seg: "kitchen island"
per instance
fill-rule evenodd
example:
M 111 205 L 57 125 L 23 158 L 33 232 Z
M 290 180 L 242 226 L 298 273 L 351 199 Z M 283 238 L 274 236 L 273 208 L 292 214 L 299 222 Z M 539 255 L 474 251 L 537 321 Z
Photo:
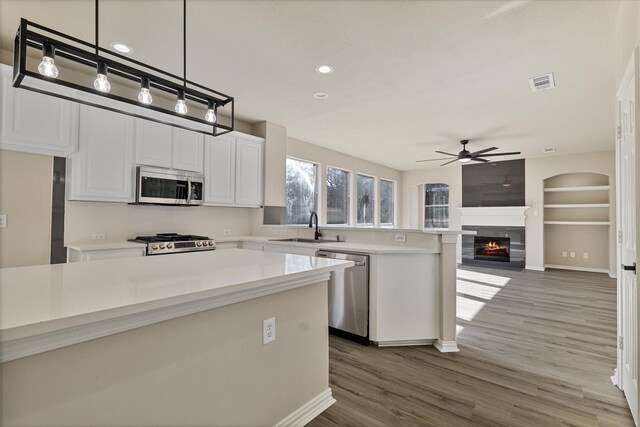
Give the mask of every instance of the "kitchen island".
M 298 255 L 233 249 L 222 251 L 15 268 L 0 270 L 0 313 L 3 425 L 301 425 L 334 403 L 328 384 L 327 281 L 331 271 L 348 267 L 353 263 Z M 263 346 L 263 319 L 276 318 L 275 341 Z

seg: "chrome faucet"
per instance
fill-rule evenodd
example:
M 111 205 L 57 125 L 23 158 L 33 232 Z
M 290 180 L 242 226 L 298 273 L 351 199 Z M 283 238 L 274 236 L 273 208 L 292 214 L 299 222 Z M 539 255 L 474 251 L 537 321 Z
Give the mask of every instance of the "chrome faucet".
M 316 212 L 312 210 L 310 217 L 309 224 L 309 228 L 313 228 L 313 220 L 315 216 L 315 226 L 316 226 L 315 230 L 314 239 L 317 240 L 323 235 L 320 231 L 318 227 L 319 226 L 318 222 L 318 216 Z

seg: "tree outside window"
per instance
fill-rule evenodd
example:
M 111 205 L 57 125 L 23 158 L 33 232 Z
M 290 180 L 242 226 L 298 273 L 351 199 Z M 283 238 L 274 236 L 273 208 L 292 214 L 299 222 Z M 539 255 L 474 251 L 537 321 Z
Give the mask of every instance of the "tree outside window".
M 425 196 L 424 219 L 424 228 L 449 228 L 449 187 L 447 184 L 439 183 L 433 184 L 425 184 Z
M 394 227 L 395 201 L 395 182 L 388 180 L 380 179 L 380 227 Z
M 349 225 L 349 172 L 344 170 L 328 167 L 326 180 L 327 202 L 327 224 L 338 225 Z
M 299 224 L 308 224 L 311 212 L 316 211 L 317 207 L 317 166 L 316 164 L 295 159 L 286 158 L 286 216 L 285 220 L 286 224 L 294 225 Z
M 375 185 L 375 181 L 374 177 L 357 174 L 357 225 L 374 225 Z

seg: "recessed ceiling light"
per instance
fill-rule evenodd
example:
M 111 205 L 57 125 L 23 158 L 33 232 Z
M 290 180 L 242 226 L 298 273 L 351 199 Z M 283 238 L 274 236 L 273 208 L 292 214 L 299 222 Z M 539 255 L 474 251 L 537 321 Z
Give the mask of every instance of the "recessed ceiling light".
M 329 97 L 329 94 L 325 92 L 317 92 L 313 94 L 313 97 L 317 99 L 325 99 Z
M 333 72 L 335 70 L 334 69 L 331 65 L 325 64 L 318 66 L 316 69 L 317 72 L 323 74 L 329 74 Z
M 110 45 L 111 48 L 121 53 L 133 53 L 134 51 L 132 48 L 123 43 L 119 42 L 111 42 Z

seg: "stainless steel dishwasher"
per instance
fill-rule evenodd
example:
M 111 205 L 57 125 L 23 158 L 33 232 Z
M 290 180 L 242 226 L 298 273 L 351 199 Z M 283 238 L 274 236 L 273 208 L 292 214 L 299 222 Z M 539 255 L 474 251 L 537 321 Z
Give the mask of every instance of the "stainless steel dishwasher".
M 331 273 L 328 289 L 329 305 L 329 332 L 366 345 L 369 343 L 369 256 L 365 254 L 328 251 L 329 250 L 317 250 L 316 256 L 336 259 L 353 261 L 355 266 Z

